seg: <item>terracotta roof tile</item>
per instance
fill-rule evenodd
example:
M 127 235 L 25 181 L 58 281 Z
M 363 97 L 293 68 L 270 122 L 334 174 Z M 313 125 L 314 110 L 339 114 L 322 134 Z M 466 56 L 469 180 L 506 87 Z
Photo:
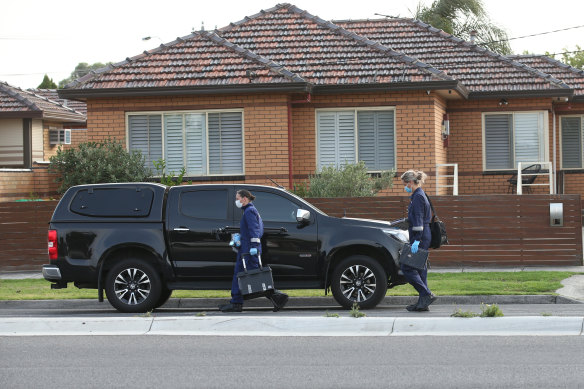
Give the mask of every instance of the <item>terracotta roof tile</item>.
M 4 82 L 0 82 L 0 116 L 3 113 L 15 115 L 21 112 L 24 118 L 33 113 L 40 117 L 55 118 L 80 122 L 86 121 L 85 115 L 61 104 L 60 103 L 29 91 L 14 87 Z
M 397 19 L 358 20 L 352 21 L 334 21 L 338 24 L 349 30 L 416 58 L 444 71 L 449 75 L 463 83 L 472 93 L 535 90 L 564 89 L 569 88 L 565 83 L 548 75 L 530 68 L 524 65 L 453 36 L 414 19 Z
M 89 74 L 67 86 L 79 89 L 110 88 L 141 88 L 221 85 L 287 83 L 304 82 L 302 78 L 270 60 L 231 43 L 213 33 L 207 32 L 196 32 L 190 35 L 158 48 Z
M 524 64 L 532 68 L 552 76 L 563 81 L 574 89 L 574 96 L 584 97 L 584 70 L 575 68 L 559 61 L 544 55 L 516 55 L 507 57 L 511 59 Z
M 77 100 L 63 99 L 60 98 L 56 89 L 29 89 L 30 92 L 58 103 L 64 106 L 75 110 L 76 111 L 85 115 L 87 114 L 87 107 L 85 102 Z
M 443 72 L 416 59 L 395 51 L 379 43 L 358 35 L 330 22 L 325 21 L 289 4 L 281 4 L 271 9 L 246 18 L 219 30 L 218 34 L 236 44 L 282 64 L 292 71 L 300 74 L 307 80 L 315 85 L 338 84 L 351 84 L 444 81 L 453 79 Z

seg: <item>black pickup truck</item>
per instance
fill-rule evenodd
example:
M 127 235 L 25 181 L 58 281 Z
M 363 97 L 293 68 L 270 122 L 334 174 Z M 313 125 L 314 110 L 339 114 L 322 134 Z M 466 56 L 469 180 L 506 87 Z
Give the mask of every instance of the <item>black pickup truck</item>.
M 388 287 L 404 283 L 397 261 L 399 251 L 408 238 L 406 230 L 388 222 L 330 217 L 296 195 L 276 187 L 235 184 L 168 186 L 151 183 L 83 185 L 70 188 L 56 207 L 48 230 L 49 264 L 43 266 L 43 274 L 54 289 L 64 288 L 72 281 L 76 287 L 97 289 L 99 301 L 103 301 L 103 289 L 111 305 L 123 312 L 146 312 L 163 305 L 174 290 L 230 289 L 236 255 L 228 244 L 232 233 L 238 232 L 242 211 L 233 204 L 237 189 L 247 189 L 257 197 L 254 203 L 264 221 L 264 235 L 262 239 L 262 262 L 272 268 L 275 285 L 280 289 L 330 288 L 337 302 L 344 307 L 351 307 L 356 301 L 362 309 L 375 307 L 384 297 Z

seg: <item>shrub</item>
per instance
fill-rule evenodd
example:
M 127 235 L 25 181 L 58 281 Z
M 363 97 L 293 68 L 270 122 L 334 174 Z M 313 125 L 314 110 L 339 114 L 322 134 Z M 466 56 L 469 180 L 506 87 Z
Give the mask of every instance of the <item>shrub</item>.
M 309 177 L 307 197 L 364 197 L 373 196 L 381 190 L 393 186 L 394 171 L 384 171 L 376 177 L 372 177 L 367 171 L 367 168 L 363 160 L 356 164 L 347 164 L 343 167 L 339 169 L 335 167 L 323 167 L 320 173 Z
M 186 168 L 183 166 L 178 174 L 175 179 L 176 172 L 172 171 L 167 175 L 166 172 L 166 162 L 164 159 L 160 159 L 153 162 L 154 166 L 156 170 L 156 175 L 160 177 L 160 181 L 162 185 L 172 186 L 181 185 L 183 181 L 183 178 L 186 173 Z M 192 181 L 188 181 L 189 184 L 192 184 Z
M 94 142 L 81 143 L 77 148 L 63 150 L 59 147 L 55 156 L 50 157 L 49 171 L 57 174 L 56 182 L 60 184 L 59 193 L 63 193 L 72 186 L 76 185 L 113 182 L 143 182 L 151 175 L 150 170 L 144 166 L 144 158 L 139 151 L 128 152 L 120 142 L 108 139 L 102 143 Z

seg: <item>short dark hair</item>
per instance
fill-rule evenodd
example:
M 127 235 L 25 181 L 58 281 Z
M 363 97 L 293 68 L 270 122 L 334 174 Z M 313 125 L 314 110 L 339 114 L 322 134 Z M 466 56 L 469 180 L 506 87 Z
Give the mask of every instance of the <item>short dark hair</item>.
M 241 189 L 236 192 L 241 196 L 239 197 L 243 197 L 247 198 L 251 201 L 255 200 L 256 197 L 250 192 L 249 191 L 244 189 Z

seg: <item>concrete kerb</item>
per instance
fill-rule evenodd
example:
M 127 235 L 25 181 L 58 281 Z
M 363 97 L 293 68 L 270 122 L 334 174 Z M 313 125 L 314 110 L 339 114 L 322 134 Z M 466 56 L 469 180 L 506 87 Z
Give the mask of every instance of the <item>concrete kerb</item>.
M 0 336 L 132 335 L 219 336 L 352 336 L 525 336 L 583 336 L 584 317 L 513 317 L 491 318 L 424 318 L 368 317 L 364 318 L 330 317 L 269 317 L 257 316 L 231 317 L 161 317 L 87 318 L 0 318 Z
M 440 296 L 434 304 L 439 305 L 472 305 L 484 303 L 489 304 L 580 304 L 584 302 L 560 296 L 546 295 L 478 295 L 476 296 Z M 94 299 L 67 299 L 63 300 L 0 300 L 0 309 L 44 309 L 48 310 L 57 309 L 113 309 L 107 301 L 101 303 Z M 218 305 L 227 302 L 227 298 L 172 298 L 162 307 L 174 309 L 216 309 Z M 291 297 L 286 308 L 340 308 L 331 295 L 323 297 Z M 382 307 L 413 304 L 418 298 L 414 296 L 388 296 L 377 306 Z M 266 308 L 271 307 L 271 303 L 266 299 L 254 299 L 245 303 L 246 308 Z

